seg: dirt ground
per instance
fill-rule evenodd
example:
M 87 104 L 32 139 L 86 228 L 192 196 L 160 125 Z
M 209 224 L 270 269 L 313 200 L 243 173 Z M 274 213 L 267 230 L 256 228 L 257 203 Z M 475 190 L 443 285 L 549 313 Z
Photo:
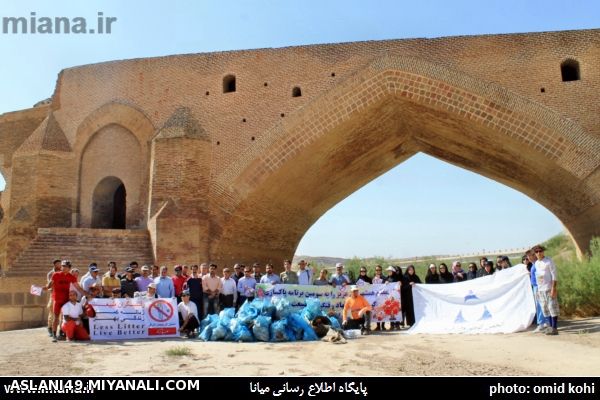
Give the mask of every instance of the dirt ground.
M 600 317 L 559 322 L 559 336 L 548 336 L 529 331 L 512 334 L 480 335 L 408 335 L 402 332 L 382 332 L 350 340 L 344 344 L 325 342 L 253 343 L 210 342 L 182 339 L 125 341 L 121 342 L 64 342 L 52 343 L 44 328 L 15 331 L 0 332 L 0 372 L 5 375 L 143 376 L 314 376 L 494 376 L 519 375 L 600 376 Z M 169 356 L 168 351 L 182 346 L 188 349 L 189 355 Z

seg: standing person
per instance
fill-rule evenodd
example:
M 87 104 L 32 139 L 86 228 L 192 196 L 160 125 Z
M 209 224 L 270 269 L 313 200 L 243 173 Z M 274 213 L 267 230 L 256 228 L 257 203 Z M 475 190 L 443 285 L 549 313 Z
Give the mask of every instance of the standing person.
M 372 284 L 372 279 L 368 276 L 367 275 L 367 270 L 366 266 L 361 266 L 359 270 L 359 275 L 356 281 L 356 285 Z
M 181 293 L 183 290 L 184 285 L 188 279 L 183 276 L 183 267 L 180 265 L 176 265 L 174 268 L 175 276 L 174 274 L 171 278 L 174 286 L 175 292 L 175 296 L 177 299 L 177 303 L 181 303 Z
M 253 265 L 252 269 L 253 271 L 253 276 L 256 281 L 256 282 L 260 282 L 261 276 L 262 278 L 261 268 L 260 264 L 257 262 L 256 261 Z
M 129 298 L 133 298 L 136 291 L 140 291 L 133 276 L 135 270 L 129 266 L 125 268 L 125 278 L 121 279 L 121 284 L 120 291 L 121 297 Z
M 416 273 L 414 265 L 410 264 L 407 268 L 404 274 L 401 289 L 401 302 L 402 306 L 403 314 L 405 318 L 405 322 L 408 327 L 412 326 L 415 322 L 414 306 L 412 289 L 415 284 L 420 284 L 421 282 L 420 278 Z
M 317 286 L 325 286 L 329 285 L 329 281 L 327 276 L 328 272 L 327 269 L 322 269 L 320 272 L 319 279 L 315 280 L 314 283 Z
M 236 263 L 233 268 L 233 272 L 232 277 L 236 283 L 236 286 L 239 279 L 244 276 L 243 271 L 243 265 L 238 263 Z
M 222 291 L 220 295 L 220 309 L 230 308 L 235 306 L 237 302 L 237 282 L 233 279 L 230 268 L 223 268 L 223 276 L 221 279 L 222 285 Z M 268 266 L 271 264 L 267 264 L 267 272 L 269 271 Z
M 381 284 L 385 283 L 387 279 L 383 274 L 381 265 L 376 265 L 375 270 L 375 274 L 372 279 L 372 284 Z
M 439 275 L 438 273 L 436 264 L 432 263 L 429 266 L 425 279 L 426 284 L 439 284 L 440 282 Z
M 138 290 L 141 292 L 145 292 L 147 291 L 147 287 L 151 282 L 152 284 L 153 280 L 149 275 L 150 271 L 150 267 L 148 265 L 144 265 L 141 269 L 142 275 L 134 279 L 137 284 Z
M 209 274 L 202 278 L 203 295 L 204 315 L 215 314 L 219 314 L 219 302 L 220 298 L 219 296 L 222 290 L 222 280 L 216 275 L 217 265 L 215 264 L 209 264 Z
M 70 273 L 71 266 L 71 262 L 67 260 L 61 260 L 61 272 L 55 272 L 52 276 L 52 280 L 46 285 L 45 289 L 48 290 L 52 287 L 53 305 L 53 309 L 54 319 L 52 328 L 53 334 L 52 332 L 53 342 L 58 340 L 57 334 L 56 334 L 59 322 L 59 317 L 63 305 L 69 301 L 71 284 L 76 290 L 83 291 L 77 281 L 76 277 Z M 75 290 L 75 296 L 77 296 L 77 292 Z
M 474 262 L 470 262 L 468 266 L 467 279 L 468 280 L 476 279 L 478 277 L 482 275 L 477 272 L 479 272 L 477 266 Z
M 156 292 L 159 298 L 175 298 L 175 290 L 172 279 L 168 275 L 168 268 L 165 266 L 160 266 L 160 276 L 153 281 L 156 285 Z
M 558 335 L 557 325 L 559 313 L 559 306 L 557 296 L 557 270 L 555 265 L 551 258 L 544 256 L 545 248 L 540 245 L 536 245 L 533 249 L 537 259 L 535 263 L 535 273 L 538 290 L 537 295 L 544 317 L 548 318 L 550 325 L 545 332 L 548 335 Z
M 109 269 L 102 279 L 102 285 L 104 296 L 108 298 L 112 296 L 112 290 L 115 288 L 120 288 L 121 282 L 117 275 L 117 267 L 115 261 L 110 261 L 108 264 L 108 269 Z
M 450 283 L 454 282 L 454 278 L 453 274 L 449 271 L 447 265 L 444 263 L 440 263 L 439 269 L 439 273 L 440 277 L 439 279 L 440 283 Z
M 314 276 L 313 272 L 311 268 L 307 268 L 307 264 L 305 260 L 301 260 L 298 264 L 298 269 L 297 273 L 298 277 L 298 284 L 301 285 L 312 285 L 313 283 Z
M 191 265 L 191 275 L 186 283 L 187 289 L 190 293 L 190 300 L 195 304 L 198 311 L 199 320 L 201 321 L 204 317 L 203 310 L 203 299 L 202 278 L 199 272 L 199 265 Z
M 273 272 L 273 265 L 269 263 L 267 263 L 265 267 L 266 269 L 266 274 L 261 277 L 260 282 L 261 283 L 269 283 L 273 285 L 281 283 L 280 276 L 274 273 Z
M 344 266 L 342 263 L 336 263 L 336 272 L 331 276 L 330 280 L 330 284 L 335 287 L 338 286 L 342 287 L 347 285 L 350 284 L 350 278 L 343 272 Z
M 54 320 L 53 303 L 52 288 L 48 289 L 49 300 L 47 305 L 48 313 L 48 317 L 47 321 L 48 325 L 48 334 L 51 338 L 53 335 L 53 326 Z M 53 262 L 53 267 L 47 274 L 47 286 L 49 285 L 52 279 L 53 274 L 61 270 L 61 260 L 56 258 Z
M 454 282 L 461 282 L 465 280 L 466 280 L 466 273 L 462 269 L 460 261 L 454 261 L 452 265 L 452 274 L 454 278 Z
M 291 270 L 292 266 L 292 264 L 290 260 L 284 260 L 284 270 L 285 271 L 280 274 L 281 282 L 284 284 L 298 284 L 298 278 L 297 273 Z
M 247 300 L 251 303 L 254 299 L 255 295 L 255 291 L 256 281 L 249 266 L 244 266 L 244 272 L 245 276 L 239 279 L 237 284 L 238 298 L 238 307 L 240 306 Z
M 536 271 L 535 262 L 538 260 L 533 249 L 528 249 L 525 255 L 527 258 L 526 262 L 530 271 L 530 279 L 535 301 L 536 311 L 536 320 L 537 326 L 534 332 L 544 332 L 549 325 L 549 320 L 544 315 L 542 311 L 540 303 L 538 299 L 538 288 L 536 276 Z

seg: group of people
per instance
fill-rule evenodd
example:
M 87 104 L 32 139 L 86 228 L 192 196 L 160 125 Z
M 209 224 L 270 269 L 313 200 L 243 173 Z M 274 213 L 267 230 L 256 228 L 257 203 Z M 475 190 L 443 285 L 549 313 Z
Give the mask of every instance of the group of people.
M 266 264 L 264 275 L 258 262 L 252 265 L 235 264 L 232 270 L 224 267 L 222 278 L 217 275 L 218 266 L 214 264 L 178 265 L 174 266 L 174 275 L 169 276 L 167 266 L 144 265 L 138 274 L 138 263 L 132 262 L 118 275 L 116 263 L 109 261 L 106 273 L 102 275 L 96 263 L 90 264 L 87 273 L 79 280 L 77 271 L 68 260 L 54 260 L 53 269 L 48 273 L 46 289 L 53 293 L 49 302 L 48 332 L 54 341 L 62 339 L 57 333 L 61 314 L 62 320 L 61 330 L 67 339 L 89 340 L 89 330 L 86 316 L 94 314 L 88 302 L 91 298 L 119 297 L 177 298 L 181 334 L 193 336 L 201 321 L 206 315 L 218 313 L 222 309 L 232 307 L 237 308 L 247 300 L 254 300 L 256 283 L 342 286 L 351 285 L 350 295 L 346 301 L 342 318 L 345 327 L 359 327 L 365 334 L 371 331 L 370 315 L 371 307 L 358 292 L 359 285 L 398 282 L 400 287 L 403 320 L 391 323 L 389 330 L 400 329 L 400 325 L 411 326 L 415 323 L 412 286 L 421 283 L 413 265 L 409 265 L 403 273 L 400 267 L 388 266 L 384 276 L 382 266 L 376 265 L 373 276 L 369 276 L 366 267 L 360 267 L 358 278 L 352 280 L 341 263 L 336 264 L 335 273 L 329 278 L 327 269 L 322 269 L 317 279 L 314 269 L 304 260 L 299 261 L 297 270 L 293 272 L 291 260 L 284 260 L 284 272 L 276 275 L 272 264 Z M 538 331 L 556 336 L 558 313 L 556 267 L 551 259 L 545 256 L 543 246 L 537 245 L 527 252 L 521 259 L 531 273 L 531 282 L 536 300 Z M 457 282 L 482 277 L 511 266 L 508 257 L 500 256 L 495 269 L 493 262 L 484 257 L 480 259 L 480 268 L 474 263 L 469 263 L 468 272 L 462 270 L 460 261 L 454 261 L 451 273 L 445 264 L 429 266 L 424 283 L 433 284 Z M 375 330 L 385 330 L 383 323 L 377 323 Z

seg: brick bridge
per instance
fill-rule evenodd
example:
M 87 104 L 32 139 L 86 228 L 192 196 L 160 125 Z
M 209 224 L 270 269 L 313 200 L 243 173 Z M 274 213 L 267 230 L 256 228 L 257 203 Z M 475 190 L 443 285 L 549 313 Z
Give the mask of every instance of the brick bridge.
M 8 184 L 0 199 L 4 217 L 0 225 L 0 265 L 10 273 L 48 256 L 44 271 L 54 256 L 66 256 L 57 247 L 44 249 L 42 243 L 59 242 L 58 233 L 44 228 L 77 229 L 78 234 L 102 227 L 104 234 L 89 237 L 108 237 L 111 229 L 146 232 L 149 257 L 159 263 L 215 261 L 222 265 L 238 261 L 279 262 L 292 256 L 301 237 L 322 214 L 354 191 L 420 151 L 495 180 L 524 193 L 554 213 L 568 229 L 579 249 L 585 251 L 592 236 L 600 233 L 600 30 L 575 31 L 380 41 L 185 55 L 109 62 L 66 69 L 59 74 L 53 98 L 34 108 L 0 115 L 0 169 Z

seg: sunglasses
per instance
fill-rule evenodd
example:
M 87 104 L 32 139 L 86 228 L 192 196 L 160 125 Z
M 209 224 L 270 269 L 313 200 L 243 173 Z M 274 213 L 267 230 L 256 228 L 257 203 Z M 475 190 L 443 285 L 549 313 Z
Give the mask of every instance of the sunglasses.
M 535 253 L 542 253 L 545 251 L 543 250 L 535 250 Z

